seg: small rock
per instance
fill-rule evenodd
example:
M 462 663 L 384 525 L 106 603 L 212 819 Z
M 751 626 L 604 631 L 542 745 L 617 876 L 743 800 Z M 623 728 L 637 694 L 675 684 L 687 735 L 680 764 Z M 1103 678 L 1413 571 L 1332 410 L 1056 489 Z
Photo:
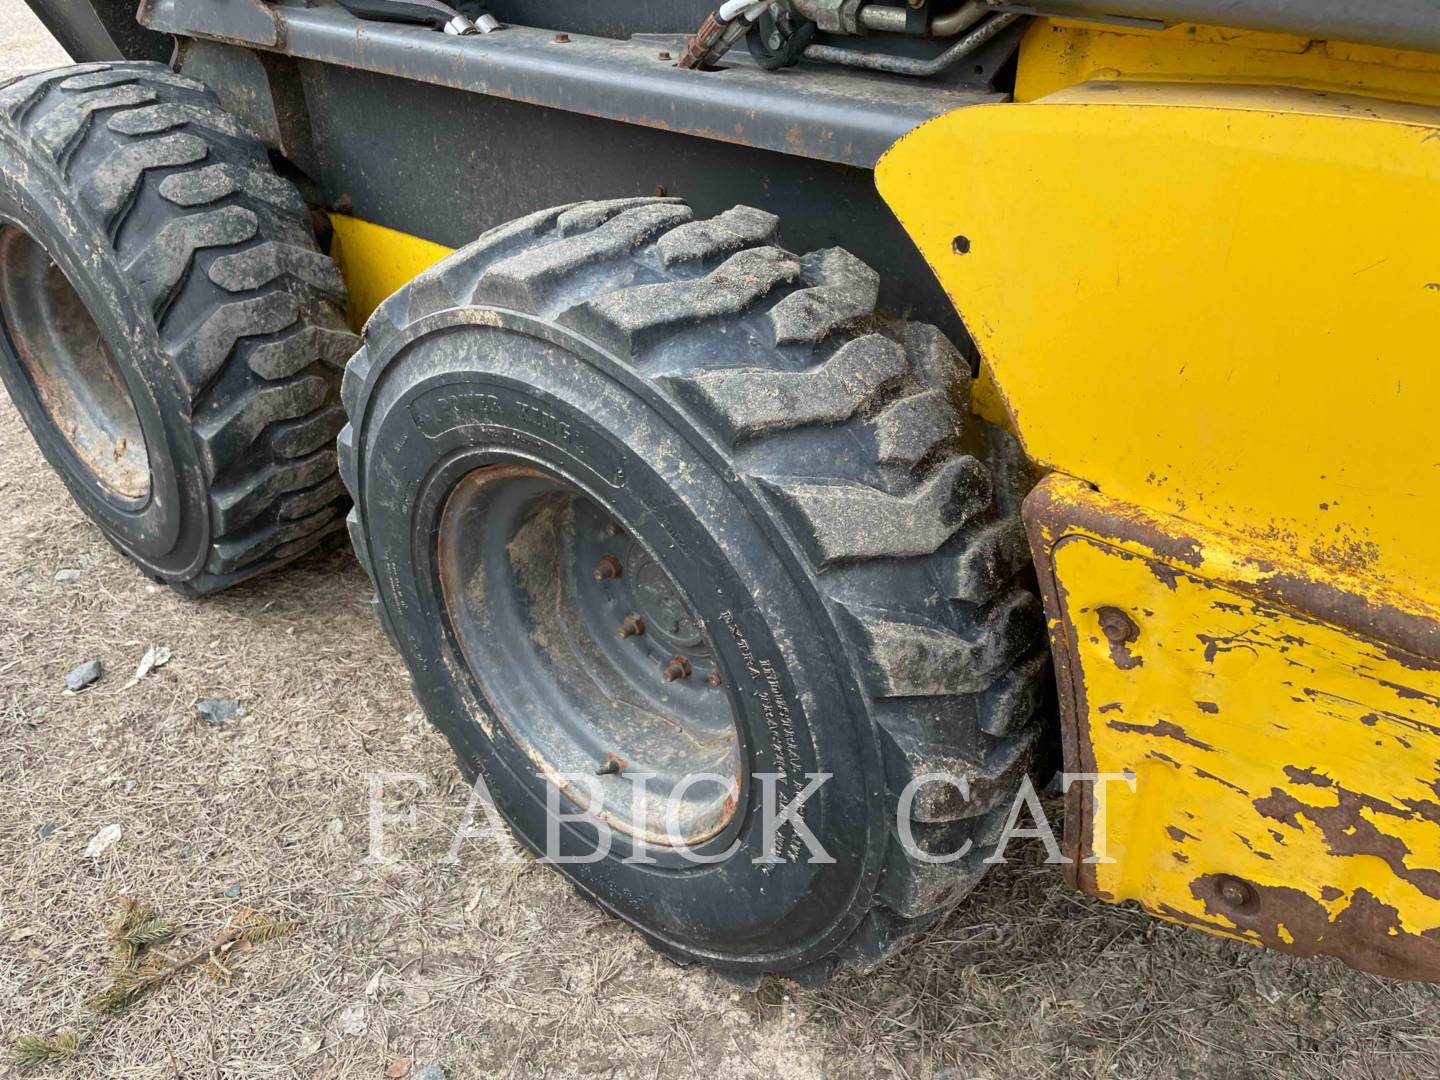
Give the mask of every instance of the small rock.
M 36 834 L 37 838 L 42 840 L 47 839 L 55 833 L 57 829 L 56 825 L 52 823 L 45 823 L 36 828 Z
M 110 824 L 101 829 L 88 843 L 85 852 L 86 857 L 97 858 L 117 842 L 123 833 L 120 824 Z
M 424 1067 L 412 1075 L 411 1080 L 446 1080 L 446 1074 L 439 1064 L 433 1063 Z
M 402 1080 L 409 1075 L 412 1065 L 412 1060 L 407 1057 L 401 1057 L 393 1060 L 388 1067 L 385 1074 L 389 1080 Z
M 126 779 L 122 785 L 122 793 L 127 795 L 133 792 L 139 784 L 135 779 Z
M 57 571 L 54 576 L 55 582 L 68 582 L 78 580 L 81 576 L 81 570 L 74 568 L 64 568 Z
M 240 883 L 234 883 L 225 890 L 226 897 L 231 898 L 237 898 L 241 895 L 242 887 Z
M 206 699 L 197 702 L 196 709 L 201 718 L 206 722 L 213 725 L 218 725 L 245 716 L 246 712 L 236 699 Z
M 103 670 L 101 663 L 98 659 L 92 659 L 80 665 L 66 675 L 66 688 L 72 692 L 78 692 L 96 683 L 101 677 Z

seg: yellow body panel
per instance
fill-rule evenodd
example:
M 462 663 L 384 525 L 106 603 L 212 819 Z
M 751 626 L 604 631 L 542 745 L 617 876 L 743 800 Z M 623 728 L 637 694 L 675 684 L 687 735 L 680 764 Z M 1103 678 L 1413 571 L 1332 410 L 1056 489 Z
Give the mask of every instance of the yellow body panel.
M 1434 414 L 1440 393 L 1435 344 L 1440 312 L 1440 110 L 1280 89 L 1113 84 L 1073 89 L 1038 104 L 978 106 L 942 116 L 904 137 L 879 164 L 877 183 L 956 304 L 987 363 L 1027 452 L 1041 464 L 1092 481 L 1113 497 L 1199 522 L 1215 522 L 1258 545 L 1347 580 L 1349 589 L 1431 616 L 1440 597 L 1440 448 Z
M 348 215 L 333 213 L 328 216 L 335 231 L 331 254 L 340 267 L 349 292 L 349 319 L 357 331 L 381 302 L 422 271 L 451 253 L 453 249 Z
M 1302 952 L 1336 954 L 1359 967 L 1412 978 L 1440 978 L 1440 665 L 1260 597 L 1277 573 L 1223 535 L 1156 518 L 1143 520 L 1074 479 L 1051 476 L 1026 505 L 1033 542 L 1047 571 L 1045 584 L 1069 714 L 1082 717 L 1066 750 L 1085 771 L 1133 775 L 1134 790 L 1108 785 L 1102 836 L 1094 835 L 1094 804 L 1077 797 L 1067 818 L 1076 849 L 1105 855 L 1076 867 L 1082 886 L 1111 900 L 1136 900 L 1154 914 L 1251 941 Z M 1103 633 L 1100 611 L 1122 609 L 1137 630 L 1133 640 L 1115 643 Z
M 1440 105 L 1440 56 L 1186 24 L 1158 30 L 1037 19 L 1023 41 L 1016 87 L 1018 101 L 1032 101 L 1081 82 L 1121 80 L 1198 82 L 1285 86 Z

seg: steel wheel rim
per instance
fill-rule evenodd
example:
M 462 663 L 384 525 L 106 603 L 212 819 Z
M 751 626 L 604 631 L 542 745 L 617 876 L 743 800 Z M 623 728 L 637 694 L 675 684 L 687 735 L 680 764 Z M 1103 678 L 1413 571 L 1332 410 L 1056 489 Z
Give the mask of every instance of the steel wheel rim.
M 569 480 L 531 464 L 496 464 L 475 469 L 456 482 L 441 511 L 436 542 L 436 569 L 449 626 L 493 716 L 542 773 L 577 806 L 622 832 L 664 846 L 694 846 L 718 835 L 734 819 L 744 786 L 738 725 L 704 624 L 660 560 L 611 510 Z M 499 636 L 491 628 L 504 625 L 513 629 Z
M 74 286 L 37 240 L 15 224 L 0 224 L 0 323 L 10 350 L 37 397 L 50 424 L 86 472 L 103 488 L 120 499 L 140 501 L 150 496 L 151 480 L 148 450 L 136 407 L 120 368 Z

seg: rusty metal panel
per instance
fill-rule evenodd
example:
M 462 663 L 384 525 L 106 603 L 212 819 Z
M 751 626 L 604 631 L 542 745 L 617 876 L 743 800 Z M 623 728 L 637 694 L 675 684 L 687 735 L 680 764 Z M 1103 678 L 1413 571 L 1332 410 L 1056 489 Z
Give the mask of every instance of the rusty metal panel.
M 1006 99 L 985 86 L 1019 41 L 1011 35 L 974 59 L 976 86 L 897 79 L 822 68 L 781 74 L 760 69 L 738 49 L 721 71 L 680 70 L 655 38 L 620 41 L 514 26 L 490 35 L 451 36 L 427 28 L 360 20 L 340 7 L 268 7 L 257 0 L 145 0 L 139 17 L 147 27 L 171 33 L 273 48 L 295 57 L 723 142 L 869 169 L 903 133 L 949 110 Z
M 1227 539 L 1115 502 L 1070 478 L 1052 475 L 1026 501 L 1025 515 L 1040 570 L 1060 676 L 1067 771 L 1132 775 L 1135 785 L 1107 784 L 1098 801 L 1094 785 L 1071 787 L 1067 812 L 1068 871 L 1078 888 L 1113 901 L 1134 900 L 1159 917 L 1295 953 L 1333 955 L 1360 969 L 1403 978 L 1440 979 L 1440 658 L 1434 626 L 1341 594 L 1322 581 L 1309 586 Z

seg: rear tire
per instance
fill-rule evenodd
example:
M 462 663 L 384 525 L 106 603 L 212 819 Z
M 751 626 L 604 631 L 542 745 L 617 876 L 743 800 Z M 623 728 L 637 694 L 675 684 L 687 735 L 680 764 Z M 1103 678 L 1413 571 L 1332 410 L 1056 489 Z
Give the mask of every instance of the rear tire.
M 708 633 L 706 656 L 730 697 L 743 758 L 736 815 L 721 837 L 735 852 L 712 866 L 626 864 L 634 849 L 622 834 L 602 861 L 559 866 L 581 893 L 638 927 L 657 948 L 681 962 L 702 961 L 742 983 L 772 972 L 817 984 L 843 965 L 871 965 L 973 887 L 1030 763 L 1048 710 L 1050 677 L 1040 605 L 1022 581 L 1028 565 L 1015 492 L 1000 492 L 974 453 L 984 436 L 968 416 L 969 368 L 935 328 L 876 316 L 877 275 L 840 248 L 798 258 L 773 246 L 774 216 L 742 206 L 701 222 L 678 200 L 630 199 L 545 210 L 491 231 L 403 287 L 375 312 L 345 376 L 341 469 L 354 498 L 352 542 L 377 587 L 376 611 L 409 667 L 420 703 L 529 849 L 545 850 L 545 761 L 536 755 L 490 661 L 519 654 L 587 658 L 608 650 L 531 630 L 504 612 L 544 612 L 569 593 L 534 583 L 524 524 L 499 495 L 473 516 L 469 538 L 450 532 L 445 512 L 476 477 L 551 474 L 623 525 L 605 528 L 653 553 Z M 831 773 L 802 815 L 835 863 L 792 858 L 764 868 L 754 776 L 780 772 L 779 798 L 794 797 L 807 773 Z M 901 792 L 930 772 L 966 777 L 970 799 L 944 784 L 920 784 L 909 810 L 911 850 L 897 836 Z M 454 594 L 477 596 L 491 658 L 469 654 Z M 509 609 L 493 600 L 507 561 L 525 596 Z M 595 831 L 582 821 L 562 832 L 566 851 L 593 848 Z M 473 553 L 471 577 L 443 588 L 457 549 Z M 533 701 L 562 701 L 584 674 L 565 685 L 530 684 Z M 592 546 L 605 530 L 559 535 L 545 550 Z M 916 855 L 957 852 L 970 841 L 966 856 L 941 865 Z M 600 560 L 597 579 L 630 572 Z
M 338 401 L 339 371 L 357 343 L 344 322 L 345 289 L 336 266 L 316 248 L 305 204 L 294 186 L 274 173 L 264 147 L 199 84 L 154 63 L 91 63 L 47 71 L 0 83 L 0 376 L 51 465 L 109 540 L 153 578 L 190 595 L 212 592 L 297 557 L 340 528 L 347 499 L 336 475 L 333 440 L 344 419 Z

